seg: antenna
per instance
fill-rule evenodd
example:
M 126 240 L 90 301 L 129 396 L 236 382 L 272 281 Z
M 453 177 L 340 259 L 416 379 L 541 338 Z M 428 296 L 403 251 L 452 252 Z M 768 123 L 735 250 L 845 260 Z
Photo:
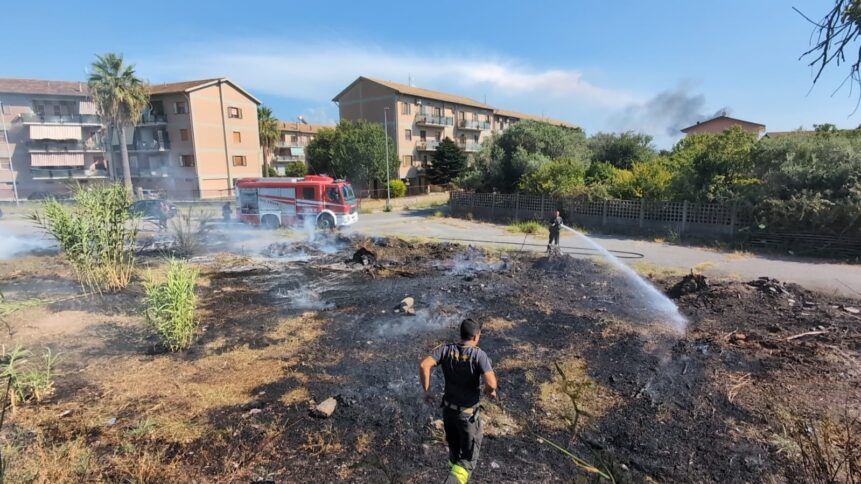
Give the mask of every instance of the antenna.
M 412 86 L 411 73 L 408 73 L 408 86 Z

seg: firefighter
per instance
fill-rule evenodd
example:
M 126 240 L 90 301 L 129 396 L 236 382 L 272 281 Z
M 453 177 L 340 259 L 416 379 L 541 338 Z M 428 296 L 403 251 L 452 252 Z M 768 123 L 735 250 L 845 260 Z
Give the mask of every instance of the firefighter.
M 229 223 L 231 218 L 231 211 L 232 213 L 230 202 L 228 201 L 227 203 L 226 201 L 222 207 L 223 222 L 224 221 L 225 223 Z
M 454 484 L 465 484 L 476 467 L 482 440 L 482 426 L 480 418 L 480 377 L 484 378 L 485 393 L 492 398 L 496 399 L 497 385 L 496 377 L 487 354 L 478 347 L 481 331 L 481 324 L 471 319 L 464 319 L 460 326 L 460 342 L 443 345 L 438 347 L 420 363 L 420 379 L 427 403 L 433 402 L 435 397 L 430 388 L 432 370 L 434 366 L 441 365 L 445 382 L 445 388 L 442 401 L 443 423 L 449 451 L 450 472 L 445 483 Z
M 563 220 L 560 214 L 559 210 L 556 210 L 553 218 L 551 219 L 549 229 L 549 239 L 547 248 L 547 252 L 550 253 L 552 249 L 552 245 L 555 243 L 557 253 L 559 250 L 559 245 L 560 231 L 563 224 Z

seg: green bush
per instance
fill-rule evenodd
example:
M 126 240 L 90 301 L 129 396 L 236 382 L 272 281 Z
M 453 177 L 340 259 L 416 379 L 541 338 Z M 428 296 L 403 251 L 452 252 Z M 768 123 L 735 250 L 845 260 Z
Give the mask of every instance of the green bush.
M 5 402 L 5 399 L 11 397 L 10 401 L 13 406 L 18 403 L 32 400 L 38 402 L 53 392 L 54 386 L 54 370 L 58 357 L 48 347 L 43 355 L 41 366 L 32 361 L 32 352 L 17 345 L 12 351 L 7 353 L 4 347 L 0 353 L 0 361 L 4 362 L 0 369 L 0 379 L 4 384 L 4 391 L 8 378 L 11 394 L 0 399 Z
M 285 176 L 290 177 L 304 177 L 307 173 L 307 167 L 304 162 L 298 161 L 287 163 L 285 170 Z
M 169 351 L 176 351 L 188 348 L 192 343 L 197 332 L 199 323 L 196 318 L 196 305 L 197 301 L 196 288 L 198 272 L 187 263 L 175 260 L 170 260 L 167 275 L 165 281 L 158 281 L 151 277 L 145 285 L 145 314 L 148 322 L 156 331 Z
M 389 180 L 389 185 L 391 197 L 396 198 L 402 197 L 406 195 L 407 188 L 405 183 L 401 179 Z
M 134 246 L 138 230 L 138 217 L 128 212 L 133 200 L 130 191 L 120 184 L 108 184 L 85 188 L 79 185 L 74 192 L 75 204 L 64 204 L 51 197 L 41 202 L 41 208 L 35 211 L 32 217 L 35 223 L 56 240 L 63 254 L 71 264 L 82 287 L 95 292 L 112 291 L 124 288 L 128 285 L 134 268 L 135 258 Z
M 532 220 L 530 221 L 526 221 L 516 222 L 510 225 L 508 228 L 510 232 L 527 234 L 538 235 L 545 235 L 549 232 L 545 224 L 539 221 Z

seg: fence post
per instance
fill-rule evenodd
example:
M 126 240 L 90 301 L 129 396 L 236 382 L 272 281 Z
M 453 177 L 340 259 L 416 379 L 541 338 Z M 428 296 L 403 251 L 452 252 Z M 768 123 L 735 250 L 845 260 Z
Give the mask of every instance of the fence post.
M 731 206 L 730 227 L 730 234 L 731 238 L 734 238 L 736 232 L 737 218 L 737 202 L 734 200 Z
M 519 221 L 519 192 L 515 192 L 515 208 L 514 221 L 517 222 Z
M 492 192 L 491 209 L 491 220 L 495 220 L 495 214 L 496 196 L 496 192 Z
M 601 225 L 606 227 L 607 223 L 607 208 L 608 200 L 604 199 L 606 200 L 603 200 L 602 211 L 602 220 Z
M 686 199 L 683 203 L 682 211 L 682 215 L 681 226 L 679 235 L 680 237 L 684 235 L 686 231 L 688 211 L 689 202 Z
M 645 203 L 643 199 L 640 199 L 639 216 L 639 227 L 641 228 L 643 227 L 644 219 L 644 203 Z
M 541 198 L 540 211 L 542 219 L 546 213 L 545 204 L 545 194 L 542 193 Z

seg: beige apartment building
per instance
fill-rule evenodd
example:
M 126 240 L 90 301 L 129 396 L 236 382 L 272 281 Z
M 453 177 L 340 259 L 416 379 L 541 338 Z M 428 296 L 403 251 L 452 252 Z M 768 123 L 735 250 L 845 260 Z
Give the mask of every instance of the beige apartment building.
M 211 198 L 229 196 L 235 179 L 260 175 L 262 164 L 256 110 L 259 101 L 227 78 L 150 85 L 151 102 L 136 125 L 126 129 L 131 175 L 135 189 L 151 190 L 176 199 Z M 71 183 L 90 183 L 123 176 L 118 134 L 108 140 L 84 82 L 17 79 L 0 79 L 0 100 L 3 106 L 0 139 L 0 199 L 14 199 L 15 180 L 19 198 L 37 197 L 47 193 L 61 194 L 69 191 Z
M 305 149 L 309 143 L 313 140 L 320 129 L 327 128 L 334 128 L 334 126 L 309 124 L 302 122 L 288 122 L 280 121 L 280 138 L 273 153 L 270 157 L 270 162 L 275 168 L 279 175 L 284 175 L 286 167 L 289 163 L 298 162 L 305 163 Z
M 397 156 L 400 162 L 399 177 L 413 185 L 426 186 L 425 172 L 440 141 L 448 137 L 469 155 L 480 151 L 481 143 L 495 132 L 501 131 L 522 119 L 531 119 L 571 128 L 577 127 L 560 120 L 499 109 L 473 99 L 388 81 L 359 77 L 332 100 L 338 104 L 341 120 L 364 120 L 388 125 L 388 133 L 395 141 Z

